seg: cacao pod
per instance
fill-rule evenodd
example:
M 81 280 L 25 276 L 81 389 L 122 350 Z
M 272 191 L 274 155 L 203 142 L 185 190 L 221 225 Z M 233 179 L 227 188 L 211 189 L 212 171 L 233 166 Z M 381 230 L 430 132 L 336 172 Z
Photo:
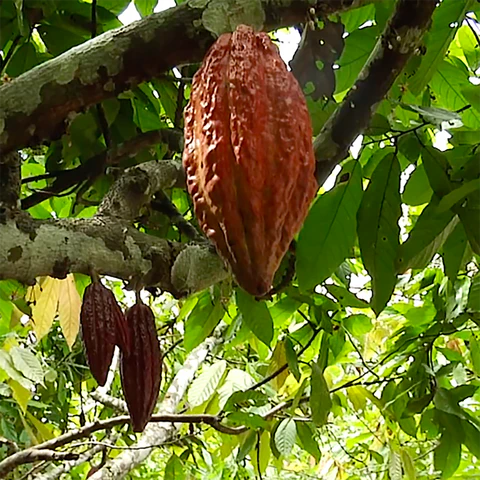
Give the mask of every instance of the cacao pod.
M 98 383 L 103 386 L 106 381 L 109 368 L 111 364 L 116 343 L 123 349 L 128 349 L 128 332 L 121 335 L 117 332 L 121 329 L 126 332 L 124 315 L 112 292 L 99 282 L 92 282 L 85 290 L 80 316 L 83 340 L 91 373 Z
M 121 355 L 121 376 L 122 386 L 127 405 L 129 411 L 134 432 L 142 432 L 150 419 L 158 397 L 162 371 L 162 357 L 156 331 L 154 316 L 152 311 L 147 305 L 138 302 L 126 312 L 126 317 L 130 340 L 130 355 Z
M 276 47 L 266 33 L 256 33 L 248 26 L 240 25 L 233 34 L 223 34 L 211 48 L 193 79 L 189 103 L 185 111 L 185 120 L 183 164 L 187 175 L 187 186 L 194 203 L 196 216 L 206 236 L 213 241 L 219 253 L 230 266 L 240 286 L 253 295 L 262 295 L 271 288 L 274 275 L 295 234 L 300 229 L 318 187 L 314 174 L 315 166 L 310 118 L 303 94 L 295 78 L 287 69 Z

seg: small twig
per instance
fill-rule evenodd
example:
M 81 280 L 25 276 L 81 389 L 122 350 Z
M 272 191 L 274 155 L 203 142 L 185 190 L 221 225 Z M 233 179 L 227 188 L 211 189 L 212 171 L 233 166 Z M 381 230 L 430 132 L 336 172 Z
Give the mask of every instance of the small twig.
M 206 240 L 189 221 L 185 219 L 174 204 L 162 190 L 156 193 L 155 197 L 150 204 L 153 209 L 160 212 L 169 217 L 171 221 L 178 229 L 182 233 L 192 240 L 195 241 L 205 242 Z
M 275 378 L 288 368 L 288 363 L 286 363 L 280 367 L 274 372 L 252 386 L 247 389 L 246 391 L 254 390 L 266 384 L 270 381 Z M 300 350 L 297 355 L 298 358 L 309 348 L 318 334 L 322 329 L 318 328 L 313 331 L 312 336 L 304 346 Z
M 183 74 L 186 70 L 186 67 L 182 67 L 181 72 L 182 76 L 179 80 L 177 95 L 177 104 L 175 113 L 174 124 L 175 128 L 182 128 L 182 123 L 184 107 L 184 101 L 185 83 L 183 80 Z

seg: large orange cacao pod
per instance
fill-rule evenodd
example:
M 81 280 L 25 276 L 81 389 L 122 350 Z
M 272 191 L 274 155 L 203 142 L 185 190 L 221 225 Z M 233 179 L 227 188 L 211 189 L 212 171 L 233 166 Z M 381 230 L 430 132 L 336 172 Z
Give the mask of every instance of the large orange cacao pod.
M 112 359 L 116 343 L 124 350 L 128 350 L 128 331 L 126 332 L 124 315 L 112 292 L 99 282 L 93 282 L 85 289 L 80 316 L 83 340 L 90 369 L 99 385 L 104 385 Z
M 229 264 L 239 284 L 254 296 L 264 294 L 271 288 L 273 277 L 294 236 L 300 229 L 318 187 L 314 176 L 315 162 L 312 144 L 312 129 L 304 96 L 296 80 L 286 67 L 276 47 L 266 33 L 256 33 L 248 26 L 240 25 L 233 34 L 223 34 L 210 49 L 193 80 L 189 102 L 185 112 L 185 141 L 183 161 L 187 177 L 187 187 L 193 199 L 196 216 L 204 232 L 215 244 L 218 252 Z
M 123 390 L 133 427 L 134 432 L 142 432 L 150 419 L 158 397 L 162 371 L 162 356 L 156 330 L 153 312 L 147 305 L 139 302 L 128 310 L 126 316 L 130 340 L 130 354 L 121 356 L 121 378 Z

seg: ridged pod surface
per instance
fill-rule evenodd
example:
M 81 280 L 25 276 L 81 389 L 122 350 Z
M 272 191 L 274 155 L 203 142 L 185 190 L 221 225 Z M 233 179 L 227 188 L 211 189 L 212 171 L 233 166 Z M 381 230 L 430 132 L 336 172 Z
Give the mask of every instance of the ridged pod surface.
M 142 432 L 151 417 L 158 397 L 162 371 L 162 356 L 156 330 L 153 312 L 148 306 L 142 303 L 137 303 L 127 311 L 126 316 L 130 340 L 130 354 L 121 356 L 121 376 L 122 386 L 132 423 L 134 432 Z
M 93 282 L 85 289 L 80 316 L 83 340 L 91 373 L 98 383 L 103 386 L 106 381 L 109 368 L 112 361 L 115 345 L 117 344 L 123 349 L 128 349 L 128 337 L 124 334 L 120 337 L 118 331 L 125 323 L 124 315 L 112 292 L 99 282 Z
M 286 67 L 276 47 L 266 33 L 257 33 L 248 26 L 240 25 L 233 34 L 223 34 L 210 49 L 193 80 L 189 102 L 185 111 L 185 141 L 183 161 L 187 177 L 187 187 L 193 199 L 196 216 L 204 232 L 215 244 L 218 252 L 229 264 L 238 282 L 245 290 L 254 295 L 262 295 L 271 288 L 274 275 L 295 234 L 300 229 L 318 187 L 314 174 L 315 162 L 312 144 L 312 129 L 304 96 L 296 80 Z

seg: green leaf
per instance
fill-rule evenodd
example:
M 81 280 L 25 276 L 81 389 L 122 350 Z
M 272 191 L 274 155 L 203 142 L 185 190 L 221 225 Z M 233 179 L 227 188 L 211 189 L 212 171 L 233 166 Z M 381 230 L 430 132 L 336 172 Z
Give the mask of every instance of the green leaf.
M 183 462 L 174 452 L 169 459 L 165 467 L 164 480 L 181 480 L 185 478 L 185 466 Z
M 438 206 L 439 212 L 445 211 L 451 208 L 456 204 L 464 199 L 468 195 L 480 189 L 480 178 L 465 183 L 460 187 L 454 190 L 453 190 L 442 198 Z
M 215 392 L 226 370 L 227 363 L 223 360 L 222 360 L 206 368 L 191 384 L 188 394 L 188 402 L 193 407 L 200 405 L 210 399 Z
M 468 296 L 467 307 L 473 311 L 480 312 L 480 275 L 478 272 L 472 279 L 470 287 Z
M 246 372 L 239 369 L 231 369 L 228 373 L 226 378 L 222 386 L 218 390 L 220 408 L 224 407 L 231 396 L 235 392 L 248 390 L 255 382 L 253 378 Z
M 402 273 L 411 268 L 424 268 L 435 254 L 458 224 L 458 220 L 453 212 L 449 210 L 438 214 L 438 200 L 432 198 L 432 202 L 425 207 L 411 231 L 407 240 L 399 247 L 396 262 L 397 272 Z
M 277 428 L 275 432 L 275 444 L 279 453 L 285 457 L 288 457 L 290 454 L 296 439 L 296 427 L 295 423 L 292 419 L 288 418 L 281 421 Z
M 328 414 L 332 406 L 332 402 L 329 390 L 321 369 L 315 362 L 312 366 L 311 385 L 310 404 L 312 412 L 312 420 L 317 426 L 321 426 L 325 424 L 327 420 Z
M 452 191 L 452 187 L 447 174 L 448 162 L 444 154 L 432 147 L 425 147 L 422 151 L 422 161 L 431 187 L 437 196 L 441 198 Z
M 356 315 L 351 315 L 345 318 L 342 322 L 346 330 L 350 333 L 356 338 L 358 338 L 366 334 L 372 330 L 373 326 L 371 319 L 367 316 L 362 314 Z
M 7 382 L 12 391 L 12 397 L 16 400 L 22 411 L 24 413 L 26 412 L 28 403 L 31 397 L 32 397 L 32 393 L 30 389 L 26 388 L 15 380 L 11 379 Z
M 429 202 L 433 192 L 430 186 L 423 164 L 421 164 L 416 167 L 414 171 L 410 176 L 406 184 L 402 197 L 403 202 L 408 205 L 415 206 L 421 205 Z
M 259 391 L 253 390 L 248 390 L 244 391 L 237 391 L 232 394 L 231 395 L 228 400 L 224 407 L 224 411 L 233 411 L 243 407 L 250 407 L 252 406 L 257 407 L 262 406 L 268 403 L 269 398 L 266 394 Z
M 452 233 L 448 237 L 443 246 L 442 253 L 445 273 L 453 284 L 457 277 L 458 271 L 462 268 L 462 264 L 468 244 L 468 242 L 464 228 L 462 224 L 458 223 Z
M 199 296 L 198 301 L 188 317 L 185 326 L 184 345 L 187 351 L 191 351 L 211 334 L 225 313 L 221 303 L 214 303 L 209 293 L 205 292 Z
M 396 282 L 395 260 L 399 244 L 399 230 L 398 221 L 401 215 L 399 186 L 400 182 L 400 167 L 395 154 L 387 154 L 378 165 L 364 194 L 357 216 L 357 228 L 360 248 L 364 265 L 371 277 L 373 294 L 371 305 L 377 315 L 384 309 L 394 290 Z
M 236 297 L 237 301 L 237 305 L 242 315 L 242 320 L 260 341 L 269 346 L 273 338 L 274 329 L 273 328 L 273 321 L 265 302 L 255 300 L 255 298 L 244 291 L 239 289 Z
M 475 426 L 471 423 L 467 421 L 461 420 L 461 424 L 464 434 L 464 438 L 463 442 L 472 455 L 476 456 L 478 460 L 480 457 L 480 429 Z
M 160 101 L 164 111 L 166 115 L 172 123 L 175 121 L 175 117 L 177 108 L 177 102 L 178 90 L 172 81 L 162 79 L 153 81 L 152 83 L 159 96 Z
M 443 123 L 447 123 L 449 128 L 459 128 L 463 126 L 462 119 L 460 115 L 457 112 L 441 108 L 433 107 L 429 107 L 414 105 L 400 104 L 401 107 L 407 110 L 415 112 L 421 115 L 424 120 L 437 126 L 441 127 Z
M 480 342 L 474 333 L 471 333 L 469 341 L 470 345 L 470 356 L 473 370 L 476 375 L 480 377 Z
M 338 62 L 339 68 L 335 70 L 336 86 L 336 93 L 338 94 L 346 91 L 350 89 L 367 60 L 370 55 L 380 33 L 378 26 L 373 26 L 353 31 L 345 40 L 345 47 L 341 56 Z
M 30 350 L 19 347 L 14 347 L 9 351 L 15 368 L 23 374 L 27 378 L 37 383 L 43 383 L 44 372 L 39 360 Z
M 356 214 L 362 197 L 361 174 L 361 168 L 359 162 L 349 162 L 339 175 L 340 179 L 343 173 L 349 173 L 348 181 L 337 184 L 333 189 L 319 197 L 312 207 L 300 233 L 297 245 L 297 270 L 299 286 L 307 291 L 328 278 L 349 254 L 355 242 Z
M 479 212 L 477 208 L 471 208 L 468 206 L 460 207 L 455 210 L 458 215 L 466 233 L 469 243 L 474 253 L 480 256 L 480 217 Z
M 451 26 L 455 21 L 460 27 L 470 0 L 443 1 L 435 10 L 432 19 L 432 25 L 425 37 L 425 45 L 427 49 L 426 53 L 422 58 L 420 66 L 409 81 L 409 88 L 414 95 L 419 95 L 430 80 L 435 72 L 438 64 L 442 61 L 451 42 L 454 37 L 458 27 L 454 28 Z
M 313 428 L 309 423 L 300 421 L 296 421 L 296 431 L 298 438 L 300 446 L 307 452 L 314 457 L 317 463 L 321 460 L 321 452 L 317 442 L 314 438 Z
M 342 307 L 363 308 L 370 308 L 369 304 L 352 293 L 345 288 L 336 285 L 330 284 L 325 286 L 328 292 L 338 300 Z
M 298 364 L 298 360 L 297 355 L 294 349 L 293 344 L 290 338 L 286 336 L 285 341 L 285 352 L 289 370 L 295 378 L 297 382 L 300 381 L 301 375 Z
M 450 478 L 457 470 L 461 459 L 461 443 L 458 442 L 455 437 L 449 434 L 449 432 L 444 432 L 440 438 L 440 442 L 434 450 L 434 463 L 435 469 L 441 473 L 441 478 L 444 479 Z
M 432 89 L 436 96 L 437 100 L 445 107 L 451 110 L 459 110 L 470 104 L 463 94 L 464 89 L 469 85 L 468 77 L 469 73 L 466 67 L 460 59 L 454 57 L 451 61 L 444 60 L 439 66 L 430 83 Z M 462 121 L 466 126 L 475 129 L 480 129 L 480 112 L 474 108 L 470 108 L 461 113 Z
M 267 429 L 269 425 L 267 421 L 259 415 L 251 412 L 244 412 L 239 411 L 228 414 L 228 420 L 232 425 L 237 426 L 245 426 L 245 427 L 257 430 L 263 430 Z
M 134 0 L 135 6 L 138 11 L 142 17 L 148 16 L 149 15 L 153 13 L 154 9 L 158 2 L 158 0 Z
M 257 432 L 253 430 L 246 433 L 237 455 L 236 461 L 241 463 L 249 453 L 255 445 L 257 438 Z

